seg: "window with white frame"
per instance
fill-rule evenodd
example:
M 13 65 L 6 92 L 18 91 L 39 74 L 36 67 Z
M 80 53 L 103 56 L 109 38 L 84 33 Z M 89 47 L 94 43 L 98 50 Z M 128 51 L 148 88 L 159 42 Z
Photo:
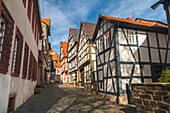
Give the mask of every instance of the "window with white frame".
M 129 44 L 136 44 L 136 36 L 134 32 L 129 32 L 128 36 L 128 40 Z
M 3 41 L 5 28 L 5 23 L 3 19 L 1 17 L 0 22 L 0 60 L 1 58 L 2 51 L 3 45 Z
M 16 38 L 14 48 L 14 54 L 13 59 L 12 72 L 13 74 L 15 72 L 16 62 L 17 55 L 16 57 L 17 53 L 18 43 L 18 38 Z

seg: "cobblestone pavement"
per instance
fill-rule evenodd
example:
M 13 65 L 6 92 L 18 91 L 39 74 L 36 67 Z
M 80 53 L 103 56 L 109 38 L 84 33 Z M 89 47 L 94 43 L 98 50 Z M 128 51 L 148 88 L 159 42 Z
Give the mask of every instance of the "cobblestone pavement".
M 64 97 L 57 102 L 48 112 L 49 113 L 136 113 L 136 109 L 135 108 L 131 106 L 127 106 L 119 105 L 103 98 L 97 96 L 89 92 L 83 90 L 85 89 L 81 88 L 76 88 L 66 85 L 60 85 L 59 87 L 69 94 L 69 95 Z
M 97 96 L 91 93 L 86 91 L 82 88 L 74 87 L 64 84 L 60 85 L 58 84 L 55 84 L 47 86 L 40 94 L 38 94 L 33 96 L 24 104 L 13 113 L 17 113 L 62 113 L 136 113 L 136 109 L 134 107 L 128 106 L 117 105 L 117 104 L 103 98 Z
M 52 85 L 47 85 L 46 87 L 42 89 L 41 93 L 39 94 L 34 95 L 29 99 L 20 107 L 13 113 L 47 113 L 48 110 L 54 105 L 62 98 L 67 95 L 69 95 L 65 91 L 58 87 L 58 84 L 50 84 Z

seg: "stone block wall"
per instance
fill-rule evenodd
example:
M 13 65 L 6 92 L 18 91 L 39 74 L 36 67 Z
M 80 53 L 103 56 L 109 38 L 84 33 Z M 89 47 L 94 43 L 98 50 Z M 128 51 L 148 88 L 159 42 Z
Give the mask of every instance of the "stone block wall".
M 133 99 L 133 105 L 134 103 L 137 109 L 138 113 L 170 113 L 170 83 L 138 83 L 136 84 L 132 84 L 133 93 L 132 93 L 134 98 Z

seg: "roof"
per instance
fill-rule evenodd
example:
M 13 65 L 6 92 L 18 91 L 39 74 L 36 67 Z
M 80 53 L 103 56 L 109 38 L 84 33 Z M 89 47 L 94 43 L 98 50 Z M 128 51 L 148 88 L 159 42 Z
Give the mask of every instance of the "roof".
M 51 20 L 48 18 L 42 18 L 42 21 L 45 23 L 49 26 L 51 25 Z
M 56 67 L 60 67 L 61 65 L 60 58 L 57 58 Z
M 135 21 L 148 23 L 149 24 L 155 24 L 159 26 L 166 27 L 167 27 L 167 24 L 164 23 L 157 20 L 151 20 L 139 18 L 136 18 Z
M 75 28 L 70 28 L 70 32 L 73 36 L 73 40 L 77 42 L 78 42 L 79 33 L 79 29 Z
M 167 28 L 169 27 L 165 24 L 166 25 L 160 24 L 159 25 L 157 20 L 157 22 L 150 20 L 143 20 L 145 19 L 141 20 L 143 19 L 139 20 L 141 19 L 134 20 L 131 18 L 125 18 L 127 19 L 123 18 L 120 18 L 108 16 L 100 15 L 102 17 L 109 20 L 122 22 L 126 23 L 130 23 L 131 24 L 143 26 L 148 27 L 160 27 Z
M 58 54 L 54 52 L 54 54 L 52 54 L 52 59 L 53 61 L 57 61 L 58 55 Z
M 96 24 L 87 22 L 80 22 L 82 23 L 82 27 L 85 31 L 89 37 L 93 37 L 93 34 L 95 30 Z
M 67 52 L 68 47 L 67 49 L 68 43 L 67 42 L 63 42 L 63 40 L 60 44 L 61 48 L 62 47 L 64 51 L 64 56 L 67 56 L 68 54 L 68 50 Z

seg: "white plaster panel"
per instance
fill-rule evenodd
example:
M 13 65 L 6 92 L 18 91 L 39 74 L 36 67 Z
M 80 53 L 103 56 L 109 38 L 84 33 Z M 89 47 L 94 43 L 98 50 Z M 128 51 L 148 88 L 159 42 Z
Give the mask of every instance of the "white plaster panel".
M 160 62 L 159 58 L 158 49 L 151 49 L 151 54 L 152 62 Z
M 108 79 L 107 84 L 107 92 L 114 92 L 113 84 L 112 83 L 112 79 Z
M 99 80 L 103 80 L 103 71 L 98 71 Z
M 119 38 L 118 36 L 119 42 L 119 44 L 127 44 L 127 42 L 125 38 L 124 34 L 121 29 L 119 29 L 118 34 Z M 125 29 L 124 28 L 125 34 L 127 37 L 127 33 Z
M 129 84 L 129 79 L 122 79 L 122 90 L 126 90 L 126 83 Z
M 147 46 L 147 37 L 146 39 L 147 35 L 145 34 L 137 34 L 138 38 L 138 42 L 139 46 Z
M 110 51 L 106 51 L 108 52 L 105 52 L 105 62 L 108 62 L 109 54 Z
M 114 49 L 109 50 L 111 51 L 110 55 L 110 59 L 108 60 L 111 60 L 115 59 Z
M 168 50 L 168 52 L 167 63 L 170 63 L 170 50 Z
M 140 66 L 137 64 L 136 64 L 134 69 L 134 73 L 133 76 L 140 76 Z
M 144 83 L 152 83 L 152 79 L 144 79 Z
M 156 33 L 150 32 L 148 34 L 149 39 L 150 47 L 158 47 L 157 42 Z
M 151 70 L 150 65 L 144 65 L 143 70 L 143 76 L 151 76 Z
M 132 81 L 132 83 L 141 83 L 141 78 L 133 78 Z
M 104 73 L 104 77 L 107 77 L 107 72 L 108 72 L 107 68 L 107 64 L 104 65 L 104 71 L 103 69 Z
M 124 76 L 130 76 L 131 75 L 132 67 L 134 65 L 126 64 L 121 64 L 121 75 Z
M 120 61 L 135 61 L 129 48 L 130 47 L 119 46 L 120 52 Z
M 165 48 L 167 47 L 165 34 L 158 34 L 159 46 Z
M 165 63 L 166 51 L 167 50 L 160 49 L 161 57 L 162 63 Z
M 140 47 L 140 53 L 141 61 L 144 62 L 149 62 L 149 57 L 148 48 L 144 48 Z

